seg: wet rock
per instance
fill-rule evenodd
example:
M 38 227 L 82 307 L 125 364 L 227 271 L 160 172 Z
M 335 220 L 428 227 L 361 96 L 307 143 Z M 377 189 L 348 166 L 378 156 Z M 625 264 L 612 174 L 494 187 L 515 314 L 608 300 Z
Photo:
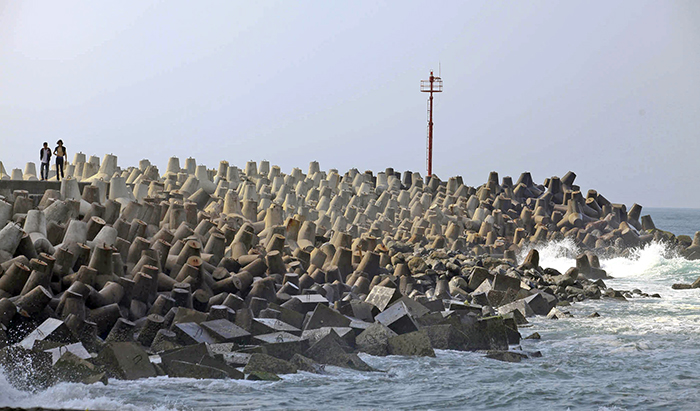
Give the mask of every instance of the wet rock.
M 317 374 L 320 374 L 324 373 L 324 366 L 315 362 L 309 358 L 299 354 L 295 354 L 290 361 L 296 367 L 298 371 L 304 371 Z
M 229 378 L 228 373 L 219 369 L 189 362 L 174 360 L 169 363 L 167 369 L 167 375 L 170 377 L 204 379 L 225 379 Z
M 120 342 L 116 343 L 110 343 L 105 346 L 99 354 L 97 358 L 98 363 L 103 366 L 108 376 L 119 379 L 128 380 L 133 380 L 141 378 L 147 378 L 156 376 L 156 371 L 154 367 L 151 363 L 148 355 L 138 344 L 129 342 Z
M 101 382 L 107 386 L 107 378 L 106 373 L 102 372 L 93 364 L 85 359 L 78 356 L 70 351 L 66 351 L 53 365 L 53 371 L 55 378 L 59 381 L 78 383 L 91 384 L 97 382 Z
M 249 374 L 246 378 L 246 380 L 257 381 L 277 381 L 281 380 L 281 378 L 273 373 L 257 371 L 253 371 L 253 372 Z
M 392 331 L 391 329 L 380 323 L 374 323 L 356 337 L 356 344 L 357 350 L 375 356 L 384 356 L 389 355 L 388 348 L 388 342 L 389 338 L 399 335 Z
M 567 311 L 563 311 L 557 308 L 557 307 L 553 307 L 547 315 L 547 319 L 555 319 L 572 318 L 573 316 Z
M 524 338 L 525 339 L 533 340 L 537 340 L 541 339 L 541 337 L 539 333 L 537 332 L 535 332 Z
M 519 363 L 524 359 L 529 358 L 526 354 L 510 351 L 499 351 L 493 350 L 487 352 L 486 357 L 489 358 L 505 362 Z
M 390 355 L 417 356 L 425 356 L 434 357 L 435 353 L 431 345 L 431 341 L 427 333 L 421 330 L 395 336 L 388 339 L 388 351 Z
M 272 373 L 277 374 L 291 374 L 297 372 L 297 367 L 290 362 L 273 357 L 265 354 L 256 353 L 251 355 L 250 359 L 244 369 L 244 373 L 249 374 L 255 371 Z
M 22 340 L 19 344 L 22 347 L 29 350 L 33 348 L 35 344 L 40 341 L 46 341 L 67 344 L 79 342 L 63 321 L 57 319 L 49 318 Z
M 690 284 L 684 283 L 674 283 L 671 287 L 672 289 L 677 290 L 682 290 L 691 289 L 694 287 Z
M 341 345 L 338 341 L 340 337 L 332 331 L 308 349 L 303 355 L 314 360 L 322 364 L 332 365 L 340 367 L 349 368 L 361 371 L 373 371 L 373 368 L 368 365 L 354 354 L 349 354 L 344 351 Z
M 309 347 L 309 341 L 285 332 L 278 332 L 274 333 L 258 335 L 253 338 L 253 343 L 262 345 L 262 352 L 277 358 L 289 361 L 295 354 L 302 353 Z

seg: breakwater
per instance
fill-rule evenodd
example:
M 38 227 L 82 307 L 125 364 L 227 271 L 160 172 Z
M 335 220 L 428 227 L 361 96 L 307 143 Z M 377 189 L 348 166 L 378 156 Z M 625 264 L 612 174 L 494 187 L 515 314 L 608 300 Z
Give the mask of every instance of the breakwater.
M 319 373 L 325 364 L 373 373 L 375 369 L 355 353 L 433 357 L 435 349 L 483 351 L 489 359 L 518 362 L 540 354 L 512 348 L 522 341 L 518 328 L 534 315 L 566 319 L 570 302 L 602 298 L 623 300 L 646 295 L 606 287 L 607 274 L 597 256 L 619 254 L 657 239 L 690 255 L 693 245 L 655 228 L 650 217 L 640 217 L 641 207 L 610 203 L 593 190 L 584 199 L 571 174 L 536 185 L 526 172 L 515 185 L 506 177 L 501 184 L 494 172 L 483 186 L 466 187 L 457 176 L 445 182 L 433 177 L 424 182 L 416 173 L 396 173 L 324 172 L 313 162 L 305 175 L 298 168 L 288 175 L 265 163 L 248 163 L 242 171 L 223 162 L 216 171 L 171 159 L 163 176 L 150 163 L 121 171 L 106 169 L 81 190 L 76 179 L 63 180 L 59 190 L 48 190 L 37 200 L 21 192 L 3 193 L 12 212 L 1 234 L 4 272 L 0 282 L 3 291 L 4 365 L 25 364 L 29 373 L 8 373 L 8 380 L 25 389 L 47 386 L 63 380 L 90 382 L 168 375 L 178 377 L 271 379 L 300 370 Z M 540 265 L 537 247 L 567 238 L 582 248 L 565 273 Z M 522 259 L 517 255 L 526 248 L 533 249 Z M 106 157 L 104 164 L 117 164 Z

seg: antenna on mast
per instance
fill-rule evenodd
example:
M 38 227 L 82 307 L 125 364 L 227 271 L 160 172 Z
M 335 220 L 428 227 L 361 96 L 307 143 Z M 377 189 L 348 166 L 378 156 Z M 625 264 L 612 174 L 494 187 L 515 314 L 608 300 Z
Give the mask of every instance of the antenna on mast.
M 429 80 L 421 80 L 421 92 L 428 92 L 430 93 L 428 101 L 428 122 L 427 153 L 427 173 L 428 177 L 432 176 L 432 158 L 433 136 L 433 122 L 432 118 L 433 108 L 433 93 L 442 92 L 443 84 L 440 76 L 434 76 L 431 70 Z

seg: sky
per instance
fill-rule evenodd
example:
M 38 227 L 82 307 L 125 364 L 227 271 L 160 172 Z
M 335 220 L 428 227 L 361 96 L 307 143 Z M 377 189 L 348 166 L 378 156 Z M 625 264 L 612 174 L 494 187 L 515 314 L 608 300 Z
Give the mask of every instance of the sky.
M 420 92 L 420 81 L 428 78 L 432 70 L 444 80 L 444 92 L 435 95 L 433 172 L 443 180 L 459 174 L 469 186 L 483 184 L 492 170 L 515 179 L 525 170 L 538 182 L 573 171 L 584 192 L 592 187 L 614 202 L 652 207 L 699 207 L 700 143 L 700 1 L 218 1 L 0 1 L 0 158 L 8 172 L 38 158 L 41 142 L 63 139 L 71 161 L 76 151 L 91 155 L 116 154 L 123 169 L 146 157 L 164 173 L 169 157 L 191 158 L 214 169 L 222 159 L 243 168 L 247 160 L 268 160 L 288 173 L 296 166 L 307 172 L 309 161 L 319 161 L 322 169 L 411 170 L 426 174 L 427 94 Z

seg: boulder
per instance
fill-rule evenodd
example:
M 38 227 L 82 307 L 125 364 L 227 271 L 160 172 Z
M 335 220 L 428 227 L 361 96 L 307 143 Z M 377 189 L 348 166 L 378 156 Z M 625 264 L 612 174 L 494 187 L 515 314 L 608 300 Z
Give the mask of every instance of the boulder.
M 156 371 L 154 367 L 150 362 L 148 354 L 141 348 L 139 344 L 131 342 L 119 342 L 115 343 L 107 343 L 98 356 L 97 360 L 104 368 L 108 376 L 125 380 L 133 380 L 141 378 L 147 378 L 156 376 Z
M 78 383 L 91 384 L 97 382 L 101 382 L 107 386 L 107 377 L 105 372 L 101 372 L 95 365 L 83 358 L 82 358 L 70 351 L 66 351 L 60 357 L 53 366 L 53 371 L 55 378 L 59 381 Z
M 373 371 L 373 369 L 363 361 L 356 354 L 349 354 L 345 352 L 339 342 L 340 338 L 334 331 L 332 331 L 309 348 L 303 355 L 314 360 L 322 364 L 326 364 L 363 371 Z
M 397 334 L 402 334 L 412 332 L 418 330 L 419 327 L 409 312 L 409 307 L 402 301 L 392 305 L 387 309 L 375 317 L 375 320 L 388 327 Z
M 390 355 L 417 356 L 424 356 L 435 357 L 435 353 L 431 345 L 431 341 L 426 332 L 421 330 L 395 336 L 388 339 L 388 351 Z
M 372 289 L 365 300 L 365 302 L 374 306 L 380 311 L 384 311 L 390 305 L 401 298 L 402 296 L 398 289 L 394 288 L 376 285 Z
M 201 343 L 206 343 L 213 344 L 218 342 L 214 336 L 201 326 L 194 322 L 186 322 L 175 324 L 170 329 L 177 335 L 177 342 L 182 345 L 189 345 Z
M 249 343 L 251 334 L 247 331 L 226 319 L 216 319 L 218 320 L 207 321 L 200 323 L 200 327 L 207 331 L 216 341 L 221 343 L 232 342 L 243 344 Z
M 324 372 L 324 366 L 315 362 L 311 359 L 300 354 L 295 354 L 290 361 L 296 367 L 298 371 L 304 371 L 312 373 L 321 374 Z
M 246 380 L 257 381 L 278 381 L 282 379 L 274 373 L 272 373 L 258 371 L 253 371 L 253 372 L 249 374 L 246 378 Z
M 276 333 L 264 334 L 255 336 L 252 340 L 252 344 L 259 344 L 263 347 L 263 352 L 274 357 L 289 361 L 295 354 L 304 352 L 309 347 L 309 342 L 303 338 L 284 332 L 274 332 Z
M 350 324 L 351 320 L 334 310 L 323 304 L 317 304 L 317 305 L 303 330 L 311 330 L 326 327 L 346 327 Z
M 254 353 L 251 356 L 247 364 L 244 369 L 244 373 L 249 374 L 255 371 L 262 372 L 267 372 L 277 374 L 291 374 L 297 372 L 297 367 L 290 362 L 276 358 L 266 354 Z
M 526 354 L 519 353 L 511 351 L 493 350 L 487 352 L 486 357 L 489 358 L 494 359 L 505 362 L 510 362 L 519 363 L 524 359 L 528 358 Z
M 203 365 L 178 360 L 170 361 L 167 367 L 167 375 L 170 377 L 203 379 L 226 379 L 230 377 L 225 371 L 215 368 Z
M 357 350 L 371 355 L 380 356 L 384 356 L 389 355 L 388 348 L 388 342 L 389 338 L 399 335 L 392 331 L 391 329 L 380 323 L 374 323 L 356 337 L 356 346 Z
M 75 343 L 79 341 L 77 339 L 63 321 L 52 318 L 48 318 L 40 325 L 22 340 L 19 344 L 22 347 L 29 350 L 32 349 L 37 341 L 47 341 L 66 344 Z

